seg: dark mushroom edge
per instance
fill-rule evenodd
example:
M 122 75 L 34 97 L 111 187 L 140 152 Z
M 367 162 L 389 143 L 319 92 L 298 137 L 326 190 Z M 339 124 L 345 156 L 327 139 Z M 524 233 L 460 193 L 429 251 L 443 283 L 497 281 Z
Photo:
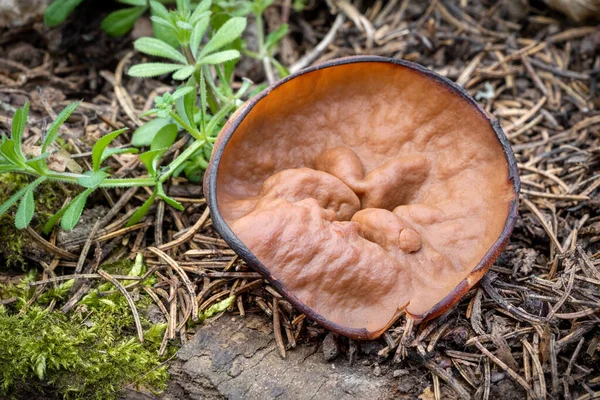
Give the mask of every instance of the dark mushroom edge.
M 483 109 L 464 89 L 448 79 L 418 64 L 402 60 L 373 56 L 353 56 L 332 60 L 300 71 L 273 84 L 245 103 L 229 120 L 221 131 L 215 144 L 212 157 L 204 176 L 203 189 L 210 211 L 214 227 L 229 245 L 251 268 L 259 273 L 298 310 L 317 323 L 338 334 L 357 340 L 372 340 L 378 338 L 402 314 L 400 309 L 388 326 L 376 331 L 344 327 L 325 318 L 306 305 L 285 287 L 281 282 L 274 278 L 270 272 L 233 232 L 222 216 L 217 202 L 217 177 L 220 162 L 226 146 L 238 127 L 251 110 L 274 89 L 299 76 L 318 70 L 354 63 L 389 63 L 405 67 L 422 74 L 444 86 L 467 101 L 472 107 L 488 120 L 501 145 L 508 164 L 508 176 L 513 185 L 515 196 L 511 203 L 510 210 L 501 234 L 482 259 L 466 278 L 457 285 L 455 289 L 425 313 L 418 315 L 408 315 L 417 322 L 425 322 L 433 319 L 449 310 L 455 304 L 483 277 L 506 246 L 516 221 L 518 208 L 518 197 L 520 186 L 517 163 L 507 138 L 503 132 L 498 121 Z

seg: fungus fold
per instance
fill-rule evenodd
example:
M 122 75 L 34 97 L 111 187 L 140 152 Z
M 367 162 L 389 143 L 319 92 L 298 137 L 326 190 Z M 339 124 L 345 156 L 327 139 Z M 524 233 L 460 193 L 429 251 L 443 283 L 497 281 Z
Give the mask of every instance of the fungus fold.
M 273 283 L 296 307 L 321 324 L 346 336 L 363 339 L 378 337 L 404 310 L 416 320 L 433 317 L 447 310 L 486 272 L 505 245 L 514 224 L 519 183 L 514 157 L 499 125 L 458 86 L 424 68 L 411 63 L 374 57 L 355 57 L 333 61 L 300 72 L 276 84 L 248 102 L 230 120 L 220 134 L 205 179 L 205 192 L 213 217 L 213 223 L 226 241 L 253 267 Z

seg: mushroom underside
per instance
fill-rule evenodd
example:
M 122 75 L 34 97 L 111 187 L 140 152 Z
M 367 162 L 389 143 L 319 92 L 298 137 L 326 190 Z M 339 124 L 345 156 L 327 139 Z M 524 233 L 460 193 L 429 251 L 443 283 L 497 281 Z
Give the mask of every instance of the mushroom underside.
M 326 320 L 344 328 L 378 331 L 389 325 L 403 308 L 415 316 L 424 314 L 452 292 L 479 264 L 504 231 L 516 191 L 510 176 L 508 156 L 489 120 L 472 102 L 440 81 L 407 66 L 384 62 L 357 62 L 328 67 L 301 74 L 276 87 L 230 123 L 227 140 L 222 143 L 216 183 L 218 210 L 235 235 L 268 270 L 271 278 L 280 282 L 288 294 Z

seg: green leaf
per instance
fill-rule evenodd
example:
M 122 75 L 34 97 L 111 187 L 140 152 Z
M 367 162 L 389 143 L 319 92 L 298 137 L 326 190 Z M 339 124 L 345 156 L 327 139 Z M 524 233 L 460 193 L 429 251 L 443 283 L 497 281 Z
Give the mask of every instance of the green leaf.
M 178 11 L 185 11 L 189 10 L 190 6 L 190 0 L 176 0 L 177 7 Z
M 120 3 L 132 6 L 140 6 L 144 7 L 147 5 L 147 1 L 145 0 L 116 0 Z
M 2 204 L 0 206 L 0 215 L 2 215 L 9 209 L 24 195 L 27 190 L 27 186 L 23 188 L 17 192 L 6 201 Z
M 240 57 L 240 52 L 236 50 L 225 50 L 225 51 L 214 53 L 204 57 L 199 60 L 199 64 L 220 64 L 232 60 L 236 59 Z
M 29 112 L 29 102 L 26 102 L 23 108 L 17 110 L 14 116 L 12 123 L 12 138 L 15 142 L 17 146 L 16 149 L 22 156 L 22 152 L 21 148 L 22 144 L 22 138 L 27 121 L 28 116 Z
M 96 171 L 86 171 L 83 176 L 77 179 L 77 183 L 86 188 L 91 188 L 95 189 L 105 180 L 107 176 L 106 172 L 102 170 Z
M 151 77 L 158 76 L 163 74 L 172 72 L 184 68 L 185 66 L 179 64 L 165 63 L 143 63 L 131 67 L 128 71 L 128 75 L 135 77 Z
M 265 9 L 269 7 L 274 1 L 275 0 L 254 0 L 252 4 L 252 8 L 253 12 L 255 15 L 259 15 L 263 14 Z
M 160 110 L 156 108 L 153 108 L 141 114 L 140 113 L 140 117 L 145 117 L 157 114 Z
M 184 80 L 190 77 L 194 72 L 196 68 L 195 66 L 185 66 L 178 71 L 173 74 L 172 78 L 176 80 Z
M 189 124 L 193 126 L 194 116 L 194 111 L 197 99 L 196 91 L 194 86 L 192 91 L 189 92 L 184 96 L 182 104 L 183 108 L 183 113 L 181 113 L 179 107 L 178 108 L 179 103 L 176 103 L 176 109 L 180 116 L 185 116 Z
M 180 98 L 193 91 L 195 89 L 192 87 L 188 86 L 184 86 L 179 88 L 172 94 L 172 98 L 176 100 Z
M 41 152 L 44 153 L 48 148 L 56 139 L 58 135 L 59 129 L 62 125 L 69 117 L 79 105 L 82 102 L 74 102 L 70 104 L 58 114 L 56 118 L 52 123 L 48 129 L 45 137 L 43 141 L 42 146 Z
M 19 166 L 13 165 L 0 164 L 0 173 L 6 173 L 11 172 L 20 171 L 23 169 Z
M 177 201 L 171 198 L 165 194 L 160 194 L 160 190 L 159 193 L 159 197 L 168 204 L 172 207 L 179 211 L 183 211 L 184 209 L 183 205 Z
M 271 62 L 275 67 L 281 79 L 282 78 L 283 78 L 289 75 L 290 75 L 290 73 L 288 69 L 280 63 L 273 57 L 269 57 Z
M 9 209 L 22 197 L 29 191 L 33 192 L 33 191 L 39 184 L 45 180 L 45 177 L 40 177 L 33 182 L 18 191 L 6 201 L 0 205 L 0 215 L 3 215 Z
M 150 146 L 151 143 L 157 132 L 163 127 L 169 124 L 169 120 L 160 118 L 156 118 L 146 123 L 141 126 L 133 133 L 131 141 L 132 145 L 137 147 Z
M 265 42 L 265 47 L 269 50 L 278 45 L 278 43 L 282 38 L 286 36 L 289 30 L 289 24 L 282 24 L 279 28 L 272 32 L 266 37 Z
M 169 20 L 156 16 L 151 16 L 151 20 L 155 26 L 160 26 L 164 28 L 173 34 L 176 28 L 176 26 Z M 176 43 L 179 44 L 179 42 Z
M 98 171 L 102 160 L 102 156 L 106 148 L 115 138 L 128 129 L 129 128 L 124 128 L 119 130 L 112 132 L 100 138 L 92 148 L 92 163 L 94 171 Z
M 150 151 L 140 154 L 139 158 L 146 167 L 150 176 L 156 176 L 156 173 L 159 159 L 174 142 L 176 138 L 178 129 L 177 124 L 169 124 L 166 125 L 156 132 L 152 142 Z
M 308 0 L 294 0 L 293 6 L 295 11 L 298 13 L 302 12 L 307 6 L 307 4 L 306 4 Z
M 121 36 L 130 31 L 137 20 L 146 10 L 146 7 L 132 7 L 115 11 L 109 14 L 101 23 L 101 29 L 110 36 Z
M 62 208 L 51 217 L 50 218 L 46 223 L 42 229 L 43 234 L 49 234 L 53 228 L 60 219 L 63 216 L 70 204 L 71 203 L 69 203 Z
M 168 124 L 160 129 L 156 134 L 153 139 L 151 145 L 150 150 L 166 149 L 170 147 L 176 140 L 177 134 L 178 129 L 176 124 Z
M 193 30 L 193 25 L 187 22 L 183 21 L 177 21 L 176 24 L 176 26 L 184 30 L 191 31 Z
M 144 337 L 145 341 L 147 341 L 151 343 L 160 344 L 163 336 L 168 324 L 166 323 L 158 323 L 152 325 L 149 329 L 144 332 Z
M 51 5 L 47 7 L 44 13 L 44 22 L 46 26 L 51 27 L 55 26 L 63 22 L 67 17 L 83 0 L 54 0 Z
M 202 14 L 208 11 L 209 11 L 210 8 L 212 4 L 212 0 L 203 0 L 198 3 L 198 4 L 195 9 L 190 18 L 191 21 L 194 22 L 201 18 Z
M 136 154 L 140 151 L 139 150 L 135 148 L 106 148 L 103 153 L 101 161 L 102 162 L 111 156 L 115 155 L 124 154 Z
M 191 121 L 190 119 L 186 112 L 185 106 L 184 104 L 186 96 L 183 97 L 178 99 L 175 104 L 176 110 L 177 115 L 187 124 L 191 126 L 192 126 L 194 125 L 193 120 L 194 122 L 193 115 Z
M 156 165 L 158 158 L 168 149 L 158 149 L 154 150 L 148 151 L 139 155 L 139 158 L 145 166 L 148 171 L 149 175 L 153 177 L 156 176 Z
M 218 313 L 226 310 L 234 304 L 236 298 L 235 296 L 231 296 L 213 305 L 199 315 L 198 318 L 199 322 L 203 321 L 208 318 L 209 318 Z
M 2 153 L 2 156 L 12 163 L 12 164 L 21 166 L 26 168 L 26 163 L 25 165 L 26 160 L 20 151 L 17 152 L 17 144 L 14 140 L 10 139 L 3 142 L 0 146 L 0 153 Z
M 94 189 L 88 188 L 76 197 L 67 207 L 61 220 L 61 226 L 64 230 L 69 231 L 73 229 L 78 222 L 80 218 L 87 200 L 87 199 Z
M 26 161 L 26 165 L 29 166 L 39 173 L 39 174 L 43 175 L 49 170 L 44 160 L 48 158 L 52 153 L 51 152 L 47 152 L 38 156 L 33 158 Z
M 200 58 L 217 50 L 232 42 L 237 38 L 240 37 L 246 26 L 246 19 L 241 17 L 235 17 L 228 20 L 214 35 L 200 53 Z
M 179 43 L 176 36 L 173 34 L 173 30 L 170 25 L 166 26 L 159 24 L 161 23 L 156 23 L 152 19 L 153 32 L 155 37 L 167 43 L 171 46 L 175 48 L 179 46 Z
M 144 266 L 142 253 L 137 253 L 135 259 L 133 267 L 131 268 L 127 274 L 129 276 L 142 276 L 146 271 L 145 264 Z
M 202 18 L 196 22 L 190 39 L 190 48 L 196 58 L 198 56 L 199 48 L 203 37 L 208 27 L 210 18 L 206 17 Z
M 134 47 L 139 51 L 146 54 L 167 58 L 173 60 L 178 61 L 183 64 L 187 63 L 185 56 L 169 45 L 161 40 L 147 37 L 137 39 L 134 43 Z
M 151 196 L 146 200 L 141 207 L 137 209 L 127 222 L 126 226 L 131 226 L 137 223 L 145 217 L 153 203 L 156 197 L 156 192 L 153 192 Z
M 237 64 L 239 60 L 239 58 L 223 63 L 224 81 L 224 82 L 230 83 Z M 239 41 L 239 39 L 235 41 Z
M 19 206 L 15 215 L 15 227 L 18 229 L 23 229 L 27 227 L 33 218 L 35 205 L 34 202 L 33 189 L 28 188 L 21 200 Z
M 168 21 L 170 19 L 169 12 L 164 5 L 157 1 L 150 1 L 151 12 L 155 15 L 164 19 Z

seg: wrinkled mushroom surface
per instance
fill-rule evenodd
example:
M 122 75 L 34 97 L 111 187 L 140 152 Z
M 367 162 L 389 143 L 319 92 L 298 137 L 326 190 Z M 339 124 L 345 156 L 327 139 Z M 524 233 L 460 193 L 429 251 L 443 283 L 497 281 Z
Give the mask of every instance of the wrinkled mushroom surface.
M 449 308 L 486 272 L 505 245 L 514 223 L 519 184 L 513 154 L 498 124 L 456 85 L 415 64 L 375 57 L 354 57 L 330 62 L 298 73 L 271 87 L 245 105 L 233 116 L 220 134 L 205 180 L 205 191 L 213 216 L 213 223 L 229 244 L 255 269 L 264 274 L 296 307 L 327 327 L 353 338 L 375 338 L 405 310 L 417 320 L 438 315 Z

